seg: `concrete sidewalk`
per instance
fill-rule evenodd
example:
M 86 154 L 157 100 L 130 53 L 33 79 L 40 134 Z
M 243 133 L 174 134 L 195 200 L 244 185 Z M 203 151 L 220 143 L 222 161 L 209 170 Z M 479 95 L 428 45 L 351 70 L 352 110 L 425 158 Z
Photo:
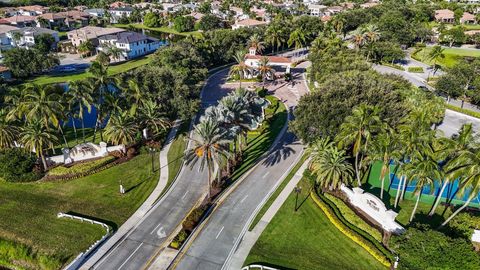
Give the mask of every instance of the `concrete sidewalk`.
M 168 180 L 169 171 L 168 170 L 168 152 L 172 143 L 173 142 L 180 125 L 180 121 L 178 120 L 174 122 L 174 123 L 166 139 L 164 146 L 159 154 L 160 172 L 159 180 L 156 187 L 145 201 L 136 211 L 105 243 L 100 246 L 98 250 L 91 255 L 82 265 L 79 269 L 89 269 L 103 257 L 108 251 L 114 247 L 116 243 L 122 239 L 131 229 L 135 227 L 152 207 L 159 198 L 166 187 Z
M 261 218 L 252 231 L 247 231 L 244 236 L 240 245 L 234 254 L 232 258 L 228 269 L 233 270 L 237 270 L 242 268 L 243 264 L 247 257 L 251 249 L 257 241 L 261 234 L 284 203 L 292 192 L 295 187 L 302 178 L 304 172 L 308 165 L 310 159 L 307 159 L 303 164 L 297 171 L 289 182 L 275 200 L 264 215 Z

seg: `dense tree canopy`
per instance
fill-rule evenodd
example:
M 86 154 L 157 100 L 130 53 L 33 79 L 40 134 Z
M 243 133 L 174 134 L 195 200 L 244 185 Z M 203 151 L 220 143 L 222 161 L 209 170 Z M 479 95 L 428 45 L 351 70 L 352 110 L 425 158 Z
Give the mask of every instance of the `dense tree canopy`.
M 59 59 L 54 55 L 50 53 L 45 53 L 39 50 L 35 49 L 13 48 L 4 52 L 3 53 L 4 58 L 3 62 L 11 71 L 15 77 L 25 78 L 34 74 L 38 74 L 49 70 L 59 64 Z

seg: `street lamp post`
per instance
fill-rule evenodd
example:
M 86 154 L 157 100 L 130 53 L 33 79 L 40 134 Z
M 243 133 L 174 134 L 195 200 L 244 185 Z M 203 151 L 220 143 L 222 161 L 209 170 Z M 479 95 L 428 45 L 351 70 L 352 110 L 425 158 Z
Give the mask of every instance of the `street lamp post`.
M 297 205 L 298 201 L 298 197 L 301 192 L 302 188 L 298 186 L 297 185 L 294 189 L 295 194 L 296 192 L 295 207 L 295 213 L 298 209 Z

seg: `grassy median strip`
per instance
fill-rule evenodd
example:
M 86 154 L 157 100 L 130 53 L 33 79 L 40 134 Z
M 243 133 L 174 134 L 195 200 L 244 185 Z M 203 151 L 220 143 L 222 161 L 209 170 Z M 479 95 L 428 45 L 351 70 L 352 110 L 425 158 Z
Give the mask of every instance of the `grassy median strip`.
M 471 110 L 459 107 L 450 104 L 446 104 L 447 109 L 448 109 L 470 116 L 477 118 L 480 118 L 480 112 L 476 112 Z
M 302 206 L 295 212 L 295 193 L 291 193 L 286 201 L 274 217 L 253 247 L 244 264 L 248 265 L 257 263 L 281 269 L 300 269 L 304 270 L 339 269 L 353 270 L 364 269 L 374 270 L 387 269 L 365 250 L 342 233 L 331 223 L 321 209 L 317 206 L 308 192 L 311 188 L 311 184 L 303 179 L 299 184 L 302 188 L 302 192 L 299 196 L 298 204 Z
M 150 154 L 142 154 L 127 162 L 92 175 L 74 180 L 68 181 L 38 183 L 36 182 L 19 184 L 0 181 L 0 216 L 9 218 L 0 218 L 0 238 L 15 242 L 30 248 L 35 252 L 56 257 L 63 263 L 71 260 L 103 236 L 104 230 L 98 226 L 55 217 L 59 211 L 86 216 L 106 223 L 116 229 L 130 217 L 149 195 L 157 184 L 159 177 L 159 172 L 151 173 Z M 127 192 L 123 196 L 118 192 L 120 181 L 124 186 Z
M 260 220 L 276 199 L 293 177 L 308 157 L 305 153 L 301 158 L 300 160 L 294 167 L 287 176 L 280 184 L 260 210 L 255 217 L 252 223 L 249 228 L 249 231 L 252 231 Z
M 184 154 L 187 144 L 188 133 L 190 125 L 190 121 L 183 121 L 179 128 L 177 132 L 176 137 L 172 143 L 169 150 L 167 154 L 168 164 L 168 168 L 169 174 L 166 188 L 162 191 L 162 195 L 167 191 L 175 179 L 182 167 Z

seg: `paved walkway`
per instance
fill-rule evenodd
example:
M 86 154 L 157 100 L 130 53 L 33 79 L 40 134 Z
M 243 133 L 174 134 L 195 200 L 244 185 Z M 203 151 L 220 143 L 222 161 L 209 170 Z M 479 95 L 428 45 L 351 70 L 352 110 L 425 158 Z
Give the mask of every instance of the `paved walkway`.
M 302 178 L 304 172 L 308 165 L 309 161 L 307 159 L 294 175 L 266 212 L 261 218 L 252 231 L 248 231 L 243 238 L 243 240 L 231 259 L 231 261 L 228 269 L 235 270 L 241 269 L 251 249 L 257 241 L 260 236 L 264 230 L 287 199 Z
M 152 207 L 158 199 L 166 187 L 168 180 L 169 171 L 168 170 L 168 152 L 178 130 L 180 123 L 179 121 L 175 121 L 173 126 L 166 139 L 165 145 L 159 153 L 160 171 L 160 176 L 157 185 L 151 194 L 137 210 L 108 240 L 84 263 L 80 269 L 88 269 L 99 260 L 119 241 L 139 222 Z

